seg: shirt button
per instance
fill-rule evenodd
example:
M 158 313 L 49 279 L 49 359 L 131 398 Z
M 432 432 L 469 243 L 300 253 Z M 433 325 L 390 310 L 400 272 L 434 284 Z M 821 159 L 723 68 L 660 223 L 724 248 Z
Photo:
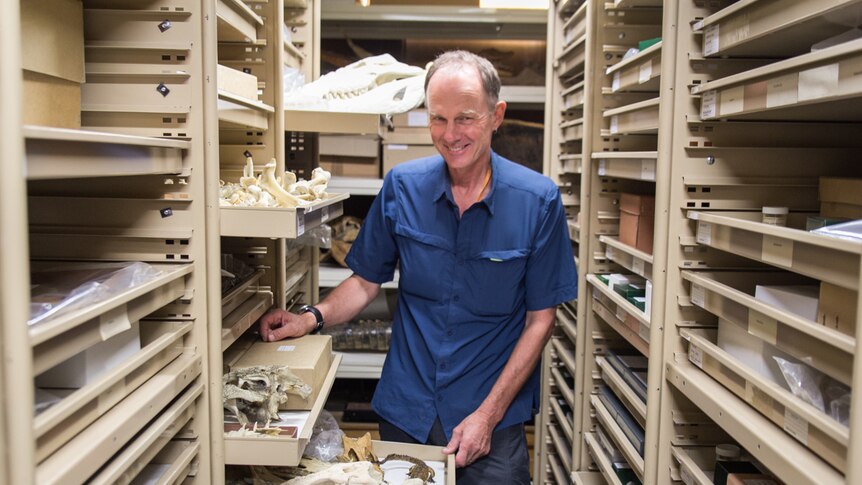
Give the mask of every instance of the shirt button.
M 443 396 L 442 395 L 438 395 L 437 397 L 437 401 L 440 402 L 444 401 L 443 400 Z
M 459 295 L 455 295 L 453 299 L 453 300 L 457 302 L 460 301 L 460 297 Z
M 440 365 L 440 369 L 445 370 L 446 368 L 446 364 L 445 362 L 441 362 Z
M 452 330 L 448 330 L 450 331 L 447 331 L 447 336 L 451 337 L 452 335 L 453 337 L 454 332 Z
M 458 259 L 457 262 L 458 265 L 463 265 L 465 261 L 464 259 Z

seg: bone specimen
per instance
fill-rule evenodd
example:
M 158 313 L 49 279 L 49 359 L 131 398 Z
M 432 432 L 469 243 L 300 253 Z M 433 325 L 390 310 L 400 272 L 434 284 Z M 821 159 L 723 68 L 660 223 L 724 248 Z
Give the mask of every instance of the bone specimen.
M 270 421 L 278 418 L 278 406 L 288 401 L 288 394 L 296 394 L 305 399 L 311 394 L 312 389 L 289 370 L 287 366 L 279 365 L 271 365 L 235 369 L 223 375 L 223 401 L 225 409 L 234 414 L 242 426 L 251 423 L 265 423 L 267 428 Z
M 389 54 L 366 58 L 327 74 L 295 91 L 285 98 L 285 106 L 296 109 L 325 110 L 340 112 L 358 112 L 387 114 L 407 111 L 420 105 L 424 99 L 424 69 L 398 62 Z
M 325 470 L 301 477 L 298 477 L 285 482 L 285 485 L 379 485 L 384 484 L 383 478 L 383 474 L 375 469 L 372 463 L 365 461 L 360 462 L 340 463 L 334 464 Z
M 254 166 L 252 158 L 248 157 L 239 183 L 226 183 L 220 180 L 220 206 L 256 207 L 294 207 L 308 205 L 315 201 L 326 197 L 326 189 L 331 176 L 329 172 L 320 168 L 312 170 L 312 180 L 297 180 L 295 174 L 285 171 L 281 180 L 275 176 L 276 165 L 274 160 L 265 165 L 260 176 L 254 177 Z

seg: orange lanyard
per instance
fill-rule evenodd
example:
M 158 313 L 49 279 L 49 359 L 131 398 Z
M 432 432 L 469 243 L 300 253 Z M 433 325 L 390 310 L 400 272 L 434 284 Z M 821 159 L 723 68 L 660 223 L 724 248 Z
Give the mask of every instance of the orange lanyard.
M 489 166 L 489 169 L 487 173 L 481 190 L 476 200 L 476 202 L 478 202 L 482 200 L 482 196 L 489 183 L 491 175 L 491 169 Z

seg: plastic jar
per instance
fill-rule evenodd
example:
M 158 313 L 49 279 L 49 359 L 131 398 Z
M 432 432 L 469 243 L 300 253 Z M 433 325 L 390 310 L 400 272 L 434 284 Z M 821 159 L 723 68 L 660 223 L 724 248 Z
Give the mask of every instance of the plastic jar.
M 716 461 L 736 461 L 740 458 L 741 454 L 741 450 L 739 446 L 732 444 L 720 444 L 715 447 Z
M 786 226 L 787 218 L 789 211 L 788 207 L 763 206 L 762 209 L 762 223 L 779 226 Z

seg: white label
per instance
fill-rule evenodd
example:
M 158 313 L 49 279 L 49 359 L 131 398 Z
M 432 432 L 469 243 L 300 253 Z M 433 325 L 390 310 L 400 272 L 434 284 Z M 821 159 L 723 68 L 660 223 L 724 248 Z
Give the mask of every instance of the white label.
M 696 305 L 701 307 L 705 307 L 705 288 L 692 282 L 691 286 L 690 297 L 691 302 Z
M 764 262 L 788 268 L 792 266 L 793 256 L 793 242 L 788 240 L 764 234 L 762 244 L 762 259 Z
M 617 71 L 613 74 L 612 83 L 612 91 L 615 92 L 619 90 L 620 88 L 620 73 L 621 72 Z
M 803 71 L 799 73 L 798 97 L 800 101 L 815 99 L 831 95 L 837 90 L 839 78 L 839 63 L 827 65 Z
M 564 97 L 564 110 L 568 110 L 571 106 L 571 100 L 569 96 L 565 96 L 567 97 Z
M 767 85 L 767 94 L 766 105 L 768 108 L 796 103 L 798 98 L 798 73 L 793 73 L 770 80 Z
M 640 259 L 635 257 L 632 261 L 632 271 L 637 274 L 641 276 L 645 276 L 644 273 L 645 265 L 644 261 Z
M 696 237 L 696 242 L 700 244 L 709 245 L 711 244 L 711 237 L 712 227 L 711 223 L 706 222 L 702 221 L 698 221 Z
M 305 232 L 305 217 L 303 212 L 298 212 L 297 215 L 297 237 Z
M 409 146 L 405 144 L 387 144 L 386 146 L 387 150 L 397 150 L 401 151 L 410 149 L 409 148 Z
M 724 90 L 720 93 L 720 109 L 719 111 L 721 115 L 725 115 L 737 113 L 743 111 L 744 105 L 744 86 L 740 86 Z
M 803 444 L 808 445 L 808 430 L 809 424 L 803 417 L 794 412 L 790 408 L 785 408 L 784 430 Z
M 642 324 L 641 324 L 639 328 L 639 332 L 638 333 L 640 338 L 644 340 L 645 342 L 649 342 L 650 340 L 650 327 L 646 325 Z
M 652 73 L 652 61 L 651 59 L 646 62 L 640 65 L 639 72 L 639 83 L 642 84 L 647 82 L 651 79 Z
M 618 115 L 613 115 L 610 120 L 610 131 L 613 135 L 614 134 L 618 133 L 619 128 L 618 126 L 619 122 Z
M 108 311 L 99 316 L 99 332 L 104 341 L 131 328 L 131 322 L 128 316 L 127 307 L 125 304 Z
M 295 345 L 282 345 L 277 348 L 278 353 L 279 352 L 291 352 L 295 350 Z
M 655 160 L 646 159 L 641 161 L 641 180 L 655 181 L 656 176 L 655 169 Z
M 702 349 L 691 343 L 689 345 L 689 360 L 700 369 L 704 368 L 703 367 L 703 354 Z
M 710 90 L 702 93 L 701 104 L 701 111 L 700 115 L 701 119 L 709 119 L 717 116 L 716 108 L 718 96 L 716 90 Z
M 608 259 L 613 260 L 614 258 L 614 252 L 612 247 L 608 246 L 606 246 L 605 253 L 605 257 Z
M 598 175 L 601 176 L 605 176 L 606 174 L 606 161 L 602 159 L 603 160 L 599 160 L 598 171 Z
M 753 335 L 773 345 L 777 344 L 778 321 L 752 309 L 749 311 L 748 324 L 748 332 Z
M 616 316 L 620 321 L 625 322 L 628 316 L 628 313 L 622 305 L 617 305 L 615 313 Z
M 408 126 L 413 127 L 427 127 L 429 124 L 429 116 L 427 112 L 423 111 L 412 111 L 408 113 L 407 118 L 407 122 Z
M 717 53 L 720 47 L 719 40 L 719 24 L 709 25 L 704 31 L 703 38 L 703 55 L 708 56 Z
M 329 206 L 324 206 L 321 210 L 321 222 L 325 222 L 329 220 Z

